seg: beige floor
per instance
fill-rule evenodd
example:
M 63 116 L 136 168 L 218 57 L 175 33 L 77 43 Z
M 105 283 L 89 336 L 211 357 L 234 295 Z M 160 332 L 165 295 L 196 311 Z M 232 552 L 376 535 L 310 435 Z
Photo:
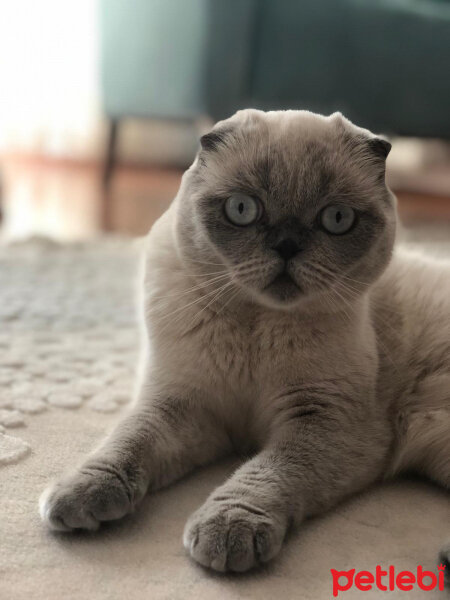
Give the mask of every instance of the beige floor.
M 377 564 L 415 571 L 418 564 L 436 571 L 436 550 L 450 515 L 448 495 L 427 483 L 403 482 L 379 487 L 343 505 L 329 514 L 305 524 L 299 531 L 291 535 L 279 559 L 262 571 L 240 576 L 219 576 L 205 571 L 191 562 L 182 548 L 181 536 L 185 520 L 207 495 L 230 471 L 230 466 L 218 466 L 199 472 L 166 490 L 146 499 L 138 513 L 95 534 L 53 535 L 44 530 L 37 514 L 37 497 L 47 481 L 78 460 L 99 440 L 117 416 L 103 415 L 94 418 L 82 411 L 68 414 L 61 409 L 33 418 L 27 429 L 26 438 L 34 451 L 18 465 L 10 465 L 1 471 L 2 487 L 0 533 L 0 598 L 7 600 L 87 600 L 120 600 L 127 598 L 135 600 L 244 599 L 329 600 L 332 596 L 331 568 L 340 569 L 374 570 Z M 438 600 L 443 594 L 417 591 L 393 592 L 386 597 L 416 600 Z M 350 600 L 383 596 L 379 591 L 362 593 L 354 588 L 338 596 Z

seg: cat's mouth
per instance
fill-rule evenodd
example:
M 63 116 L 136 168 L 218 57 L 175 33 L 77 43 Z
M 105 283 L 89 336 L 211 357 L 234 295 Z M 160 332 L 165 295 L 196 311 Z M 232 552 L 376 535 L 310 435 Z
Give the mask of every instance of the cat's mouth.
M 301 288 L 288 273 L 286 270 L 284 270 L 276 276 L 269 285 L 264 288 L 266 292 L 280 300 L 291 300 L 301 292 Z

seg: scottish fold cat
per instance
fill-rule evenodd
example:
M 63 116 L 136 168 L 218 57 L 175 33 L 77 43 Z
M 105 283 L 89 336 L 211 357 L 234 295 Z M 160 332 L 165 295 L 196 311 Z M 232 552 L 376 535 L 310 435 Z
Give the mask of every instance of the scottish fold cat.
M 448 489 L 450 485 L 450 264 L 394 246 L 396 227 L 396 200 L 385 184 L 385 162 L 391 144 L 352 123 L 338 113 L 326 117 L 304 111 L 266 112 L 244 109 L 201 138 L 201 148 L 192 167 L 184 174 L 178 196 L 149 233 L 146 246 L 143 308 L 146 344 L 139 393 L 133 408 L 107 440 L 80 467 L 51 486 L 41 498 L 41 516 L 55 530 L 96 529 L 102 521 L 119 518 L 134 510 L 146 493 L 170 484 L 190 471 L 238 450 L 249 457 L 230 478 L 188 519 L 183 544 L 196 562 L 219 571 L 243 571 L 270 560 L 279 552 L 289 526 L 321 512 L 369 484 L 407 470 L 418 471 Z

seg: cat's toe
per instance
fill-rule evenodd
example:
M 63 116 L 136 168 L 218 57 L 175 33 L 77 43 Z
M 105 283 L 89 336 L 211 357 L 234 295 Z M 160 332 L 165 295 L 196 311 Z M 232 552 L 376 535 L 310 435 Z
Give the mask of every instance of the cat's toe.
M 284 524 L 260 510 L 254 511 L 245 507 L 221 504 L 210 500 L 192 516 L 186 526 L 184 536 L 184 545 L 194 559 L 203 566 L 222 572 L 228 571 L 243 572 L 271 559 L 278 553 L 281 547 L 286 529 Z
M 81 529 L 94 530 L 98 528 L 101 521 L 117 519 L 132 511 L 132 507 L 129 492 L 120 478 L 113 473 L 97 469 L 79 471 L 71 476 L 56 483 L 45 490 L 40 499 L 39 506 L 41 517 L 50 529 L 60 531 L 70 531 L 74 529 Z

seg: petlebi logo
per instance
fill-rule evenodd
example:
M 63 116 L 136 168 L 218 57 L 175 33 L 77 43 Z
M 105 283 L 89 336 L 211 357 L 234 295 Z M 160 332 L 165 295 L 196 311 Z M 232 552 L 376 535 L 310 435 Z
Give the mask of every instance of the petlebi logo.
M 355 586 L 359 591 L 368 591 L 375 589 L 386 592 L 395 590 L 408 591 L 418 588 L 424 591 L 440 590 L 444 591 L 444 579 L 445 565 L 440 564 L 437 568 L 437 572 L 423 570 L 423 567 L 419 565 L 415 573 L 410 571 L 401 571 L 397 573 L 394 566 L 390 566 L 384 571 L 381 566 L 377 565 L 375 573 L 368 571 L 362 571 L 356 572 L 355 568 L 347 571 L 338 571 L 334 569 L 330 570 L 332 576 L 333 596 L 336 597 L 342 592 L 344 592 Z

